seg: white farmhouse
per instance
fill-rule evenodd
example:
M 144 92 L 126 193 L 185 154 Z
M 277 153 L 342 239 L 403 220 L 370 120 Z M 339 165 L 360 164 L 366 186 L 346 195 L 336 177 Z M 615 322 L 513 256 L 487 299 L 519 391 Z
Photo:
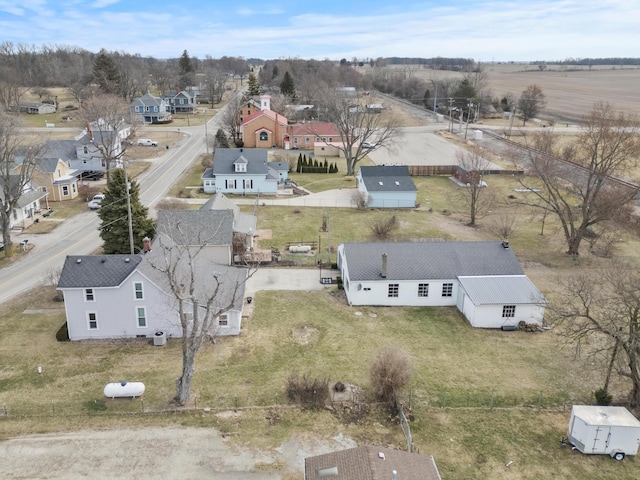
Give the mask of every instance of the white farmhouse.
M 63 292 L 68 331 L 70 340 L 152 337 L 158 332 L 163 332 L 168 337 L 180 337 L 182 333 L 175 297 L 172 293 L 166 275 L 156 268 L 164 259 L 162 249 L 142 255 L 121 255 L 67 256 L 57 289 Z M 236 335 L 240 334 L 246 270 L 213 263 L 200 258 L 196 265 L 197 293 L 198 298 L 205 298 L 216 288 L 219 279 L 220 287 L 216 296 L 216 304 L 222 306 L 233 302 L 233 308 L 213 320 L 212 335 Z M 178 263 L 177 268 L 189 267 Z M 188 305 L 186 311 L 191 311 Z

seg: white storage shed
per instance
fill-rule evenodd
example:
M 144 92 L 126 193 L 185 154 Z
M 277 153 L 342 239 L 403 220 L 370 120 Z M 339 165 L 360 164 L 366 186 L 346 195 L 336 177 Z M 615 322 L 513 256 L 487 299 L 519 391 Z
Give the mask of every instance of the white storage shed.
M 568 440 L 576 449 L 585 454 L 607 454 L 617 460 L 621 460 L 627 455 L 636 455 L 640 444 L 640 422 L 625 407 L 611 406 L 573 405 L 568 430 Z

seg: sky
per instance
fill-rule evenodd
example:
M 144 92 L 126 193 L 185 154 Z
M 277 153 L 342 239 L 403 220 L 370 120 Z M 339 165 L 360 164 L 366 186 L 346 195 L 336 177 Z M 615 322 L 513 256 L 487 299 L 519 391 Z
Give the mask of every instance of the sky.
M 186 48 L 190 56 L 199 58 L 229 56 L 269 59 L 298 57 L 304 59 L 359 60 L 383 57 L 462 57 L 484 62 L 563 60 L 569 58 L 640 57 L 638 46 L 640 15 L 640 0 L 542 0 L 520 1 L 480 0 L 425 1 L 397 0 L 326 0 L 316 1 L 294 0 L 33 0 L 0 0 L 0 41 L 39 47 L 44 45 L 78 47 L 97 53 L 102 48 L 158 58 L 178 58 Z

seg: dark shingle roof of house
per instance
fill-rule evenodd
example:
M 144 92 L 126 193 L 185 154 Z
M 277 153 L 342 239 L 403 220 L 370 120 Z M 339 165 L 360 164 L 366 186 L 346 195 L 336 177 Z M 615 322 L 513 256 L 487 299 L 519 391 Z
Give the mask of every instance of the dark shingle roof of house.
M 201 303 L 205 304 L 207 300 L 217 288 L 216 297 L 212 308 L 213 312 L 220 307 L 232 305 L 233 309 L 242 310 L 247 274 L 247 269 L 222 265 L 200 257 L 197 257 L 193 271 L 195 282 L 195 289 L 194 293 Z M 171 252 L 163 251 L 163 247 L 159 247 L 140 257 L 142 260 L 137 267 L 137 270 L 153 282 L 156 286 L 169 295 L 173 295 L 167 274 L 163 272 L 169 261 L 175 272 L 176 278 L 191 279 L 191 268 L 188 257 L 178 250 L 177 258 L 171 258 Z
M 77 159 L 77 153 L 76 146 L 78 142 L 74 140 L 47 140 L 44 149 L 46 156 L 59 158 L 63 160 Z
M 362 166 L 360 169 L 360 174 L 366 187 L 367 191 L 418 191 L 411 177 L 407 166 Z
M 135 269 L 141 260 L 141 256 L 137 255 L 109 255 L 79 256 L 75 255 L 67 256 L 62 271 L 58 285 L 58 288 L 87 288 L 112 287 L 120 285 Z
M 343 245 L 349 271 L 349 278 L 353 281 L 381 280 L 382 255 L 387 254 L 387 280 L 453 279 L 462 276 L 513 275 L 525 275 L 512 249 L 503 247 L 501 241 L 479 241 L 473 242 L 435 241 L 433 242 L 347 243 Z
M 256 174 L 267 174 L 268 150 L 264 149 L 246 149 L 242 148 L 224 149 L 218 148 L 215 152 L 214 160 L 213 175 L 222 174 L 236 174 L 234 164 L 238 161 L 246 161 L 247 165 L 247 171 L 239 174 L 245 175 Z
M 388 448 L 371 446 L 362 446 L 307 458 L 305 458 L 305 480 L 391 480 L 393 470 L 397 471 L 397 480 L 442 480 L 432 456 L 402 451 Z M 327 469 L 337 470 L 337 475 L 330 475 Z
M 233 212 L 229 210 L 160 210 L 158 214 L 157 229 L 158 234 L 164 234 L 176 243 L 185 245 L 231 245 L 233 236 Z

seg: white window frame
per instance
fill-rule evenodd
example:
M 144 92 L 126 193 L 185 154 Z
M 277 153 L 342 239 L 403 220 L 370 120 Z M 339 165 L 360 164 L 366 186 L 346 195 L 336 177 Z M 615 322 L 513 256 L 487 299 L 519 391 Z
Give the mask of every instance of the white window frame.
M 515 316 L 516 309 L 516 305 L 505 305 L 503 306 L 502 317 L 505 318 L 514 318 Z
M 88 330 L 99 330 L 99 328 L 98 317 L 97 312 L 86 312 L 87 326 Z M 95 327 L 91 326 L 92 322 L 95 323 Z M 93 315 L 93 319 L 91 319 L 92 314 Z
M 399 297 L 399 283 L 392 283 L 388 284 L 388 298 L 395 298 Z
M 429 297 L 429 283 L 419 283 L 418 286 L 418 297 L 425 298 Z
M 136 300 L 144 300 L 144 289 L 143 282 L 133 282 L 134 298 Z M 138 284 L 140 286 L 140 290 L 136 289 Z M 139 298 L 138 296 L 138 292 L 139 292 L 141 296 Z
M 228 316 L 227 314 L 223 314 L 218 317 L 218 326 L 225 327 L 227 327 L 229 324 Z
M 95 290 L 92 288 L 85 288 L 84 291 L 84 298 L 85 302 L 95 302 Z
M 442 297 L 452 297 L 453 295 L 453 284 L 452 282 L 442 283 Z
M 147 328 L 147 320 L 146 307 L 142 306 L 137 306 L 135 310 L 136 320 L 136 324 L 137 328 Z M 141 311 L 143 313 L 142 318 L 140 315 Z M 141 324 L 141 320 L 143 320 L 144 324 Z

